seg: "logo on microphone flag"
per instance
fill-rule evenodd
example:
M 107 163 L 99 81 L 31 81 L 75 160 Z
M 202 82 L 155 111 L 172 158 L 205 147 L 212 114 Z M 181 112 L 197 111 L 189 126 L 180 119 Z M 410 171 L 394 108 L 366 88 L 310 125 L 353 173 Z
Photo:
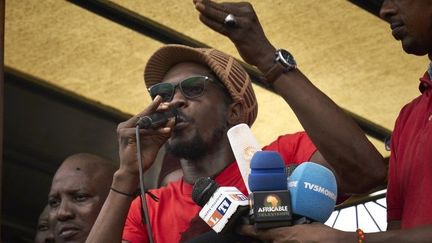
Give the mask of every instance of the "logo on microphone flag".
M 250 161 L 255 153 L 256 151 L 257 153 L 258 149 L 252 146 L 247 146 L 248 147 L 245 147 L 243 152 L 245 153 L 243 155 L 245 156 L 243 157 L 247 163 L 248 161 L 250 165 Z
M 235 194 L 229 194 L 229 197 L 235 201 L 241 201 L 239 202 L 246 201 L 248 200 L 248 197 L 247 197 L 242 193 L 239 193 Z
M 263 205 L 267 207 L 277 207 L 281 205 L 281 201 L 279 197 L 275 194 L 271 194 L 267 196 L 264 201 Z
M 231 204 L 231 202 L 229 199 L 225 198 L 217 207 L 207 222 L 207 224 L 211 227 L 213 227 L 226 213 Z
M 244 206 L 248 206 L 249 201 L 247 197 L 240 192 L 237 188 L 233 187 L 219 187 L 209 200 L 204 206 L 199 213 L 199 215 L 214 231 L 218 233 L 224 230 L 225 225 L 227 224 L 229 219 L 234 215 L 239 207 Z

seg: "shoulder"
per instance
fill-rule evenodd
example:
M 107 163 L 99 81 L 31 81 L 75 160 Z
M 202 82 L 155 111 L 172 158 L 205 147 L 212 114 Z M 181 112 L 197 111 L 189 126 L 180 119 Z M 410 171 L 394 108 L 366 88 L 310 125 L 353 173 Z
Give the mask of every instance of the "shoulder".
M 275 140 L 263 148 L 265 150 L 272 150 L 276 148 L 276 146 L 292 145 L 299 144 L 307 142 L 311 142 L 306 132 L 302 131 L 294 133 L 290 134 L 285 134 L 280 136 Z
M 150 189 L 146 195 L 147 203 L 151 205 L 153 204 L 157 204 L 159 203 L 154 203 L 152 202 L 156 202 L 151 196 L 150 194 L 154 195 L 158 200 L 162 198 L 168 197 L 172 197 L 172 195 L 177 193 L 181 191 L 181 184 L 182 180 L 180 178 L 180 180 L 173 182 L 169 183 L 165 186 L 158 188 L 154 189 Z M 131 207 L 131 209 L 134 208 L 138 210 L 140 210 L 141 204 L 140 195 L 133 200 Z
M 422 97 L 422 95 L 421 95 L 417 97 L 410 102 L 403 106 L 399 113 L 397 120 L 398 121 L 400 122 L 406 120 L 413 112 L 418 106 L 421 101 Z
M 417 121 L 420 117 L 425 115 L 424 113 L 426 110 L 425 106 L 420 103 L 425 103 L 421 100 L 426 98 L 431 99 L 427 97 L 423 97 L 423 95 L 420 95 L 420 96 L 414 99 L 403 107 L 400 111 L 395 123 L 392 135 L 392 140 L 398 137 L 401 132 L 405 130 L 405 128 L 410 128 L 412 124 L 410 123 Z M 428 103 L 430 102 L 425 102 Z
M 275 151 L 279 152 L 286 163 L 298 163 L 308 161 L 313 154 L 317 149 L 310 139 L 306 132 L 303 131 L 295 133 L 282 135 L 268 145 L 262 149 L 265 150 Z

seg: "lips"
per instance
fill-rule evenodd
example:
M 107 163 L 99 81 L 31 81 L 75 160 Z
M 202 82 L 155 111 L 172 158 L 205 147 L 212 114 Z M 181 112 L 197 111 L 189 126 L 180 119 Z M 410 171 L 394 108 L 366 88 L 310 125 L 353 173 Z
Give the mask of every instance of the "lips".
M 402 22 L 392 22 L 390 26 L 392 30 L 393 30 L 404 25 L 403 24 Z
M 176 124 L 174 128 L 174 131 L 178 131 L 184 129 L 188 124 L 188 122 L 183 120 L 177 120 Z
M 71 225 L 62 225 L 64 226 L 60 226 L 60 228 L 58 231 L 58 236 L 63 239 L 66 240 L 70 240 L 75 238 L 80 232 L 80 231 L 79 227 Z
M 401 22 L 392 22 L 390 26 L 392 30 L 392 35 L 398 40 L 400 40 L 402 38 L 404 31 L 404 24 Z
M 176 118 L 176 124 L 174 128 L 174 131 L 180 130 L 187 126 L 189 123 L 187 118 L 181 114 L 178 114 Z

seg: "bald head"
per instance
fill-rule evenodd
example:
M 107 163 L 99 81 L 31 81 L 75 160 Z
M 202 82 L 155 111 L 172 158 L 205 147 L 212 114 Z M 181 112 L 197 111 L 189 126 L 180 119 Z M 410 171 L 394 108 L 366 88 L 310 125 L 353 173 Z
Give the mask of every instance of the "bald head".
M 109 181 L 109 184 L 111 184 L 112 177 L 116 169 L 117 169 L 113 162 L 103 157 L 97 155 L 86 153 L 78 153 L 67 157 L 58 169 L 54 177 L 54 179 L 61 176 L 65 172 L 73 171 L 80 172 L 84 175 L 91 177 L 89 178 L 98 177 L 102 177 Z
M 96 155 L 84 153 L 79 153 L 67 157 L 56 172 L 53 179 L 49 196 L 49 204 L 51 209 L 50 216 L 54 225 L 55 242 L 85 242 L 92 226 L 108 194 L 116 167 L 114 163 L 102 157 Z

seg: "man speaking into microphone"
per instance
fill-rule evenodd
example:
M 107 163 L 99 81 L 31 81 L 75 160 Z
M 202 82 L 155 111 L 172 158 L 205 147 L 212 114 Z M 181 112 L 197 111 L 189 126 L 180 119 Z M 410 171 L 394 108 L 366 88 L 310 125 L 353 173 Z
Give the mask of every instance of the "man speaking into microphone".
M 214 49 L 195 48 L 179 45 L 166 45 L 155 52 L 147 63 L 144 74 L 145 83 L 153 101 L 144 111 L 119 125 L 117 130 L 119 143 L 120 167 L 114 176 L 111 191 L 86 242 L 149 242 L 148 232 L 152 233 L 152 238 L 158 243 L 187 241 L 212 229 L 197 215 L 201 209 L 191 198 L 193 184 L 200 177 L 211 177 L 221 186 L 232 186 L 238 188 L 243 194 L 247 195 L 246 187 L 239 170 L 227 136 L 227 131 L 236 124 L 245 123 L 251 126 L 256 119 L 258 107 L 249 75 L 234 58 Z M 159 150 L 165 143 L 172 154 L 180 159 L 183 175 L 181 179 L 162 188 L 150 191 L 158 200 L 146 195 L 151 230 L 147 231 L 144 223 L 140 197 L 134 198 L 133 194 L 138 186 L 139 170 L 136 155 L 138 146 L 141 150 L 144 172 L 152 165 Z M 262 149 L 279 152 L 285 164 L 312 161 L 330 167 L 303 131 L 295 134 L 281 136 Z M 135 126 L 138 118 L 176 108 L 175 118 L 170 119 L 160 127 L 140 129 L 140 146 L 136 143 Z M 347 184 L 339 187 L 349 190 L 355 189 L 355 184 Z M 344 166 L 342 171 L 358 170 L 357 167 Z M 371 179 L 366 176 L 363 180 Z

